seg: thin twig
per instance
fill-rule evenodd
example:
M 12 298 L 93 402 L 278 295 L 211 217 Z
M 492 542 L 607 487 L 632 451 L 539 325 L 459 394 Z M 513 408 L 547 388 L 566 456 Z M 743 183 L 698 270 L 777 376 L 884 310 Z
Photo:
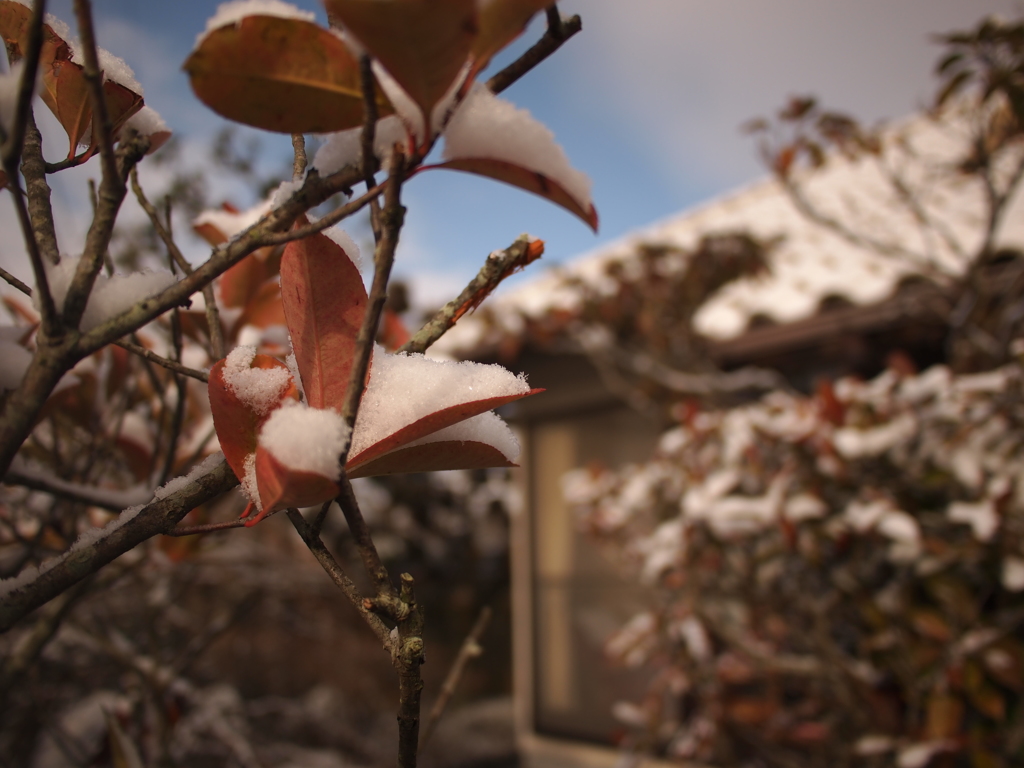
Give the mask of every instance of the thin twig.
M 390 630 L 379 617 L 365 607 L 363 598 L 354 583 L 347 576 L 339 563 L 327 549 L 318 535 L 314 534 L 310 526 L 296 509 L 288 509 L 287 516 L 308 548 L 334 583 L 339 587 L 363 618 L 382 644 L 384 648 L 393 653 L 393 646 Z
M 293 161 L 293 181 L 297 181 L 301 179 L 305 173 L 307 165 L 307 156 L 305 146 L 305 142 L 303 134 L 292 134 L 291 138 L 294 158 Z
M 311 524 L 312 531 L 317 535 L 319 535 L 331 506 L 334 502 L 333 498 L 324 503 L 313 522 Z
M 354 428 L 359 405 L 382 312 L 387 296 L 387 287 L 405 212 L 400 199 L 402 176 L 403 154 L 395 151 L 389 164 L 385 193 L 385 205 L 380 217 L 382 229 L 381 237 L 376 246 L 374 260 L 375 271 L 363 320 L 356 341 L 356 358 L 351 369 L 342 414 L 350 428 Z M 348 445 L 340 458 L 343 467 L 347 455 Z
M 220 531 L 225 530 L 229 530 L 246 527 L 247 522 L 250 522 L 245 518 L 214 523 L 200 524 L 189 526 L 179 526 L 162 532 L 161 535 L 173 537 L 182 537 Z M 277 514 L 280 510 L 276 510 L 266 515 L 264 519 L 268 518 Z
M 22 52 L 24 64 L 19 84 L 18 97 L 10 133 L 4 138 L 3 153 L 3 165 L 5 169 L 13 169 L 17 168 L 25 137 L 26 129 L 31 116 L 32 100 L 34 93 L 43 41 L 43 26 L 45 15 L 45 0 L 38 0 L 33 5 L 33 10 L 26 38 L 26 50 Z M 12 188 L 17 185 L 16 177 L 8 172 Z
M 496 251 L 489 255 L 484 265 L 459 296 L 437 311 L 398 351 L 412 353 L 422 353 L 441 337 L 467 311 L 477 306 L 507 277 L 539 258 L 543 252 L 543 242 L 534 240 L 541 246 L 532 248 L 529 236 L 523 235 L 503 251 Z
M 420 749 L 425 748 L 436 728 L 449 701 L 457 688 L 466 667 L 470 660 L 479 656 L 482 652 L 480 641 L 491 619 L 492 610 L 486 605 L 481 611 L 472 629 L 465 639 L 454 662 L 451 667 L 427 719 L 420 742 Z
M 387 184 L 386 180 L 370 189 L 358 198 L 352 200 L 313 222 L 302 227 L 271 235 L 261 238 L 261 247 L 281 245 L 319 233 L 351 215 L 367 205 L 373 205 L 378 197 L 385 191 Z
M 208 384 L 209 376 L 207 372 L 190 368 L 172 360 L 160 356 L 140 345 L 120 340 L 113 343 L 138 356 L 174 372 L 203 382 Z
M 548 12 L 548 27 L 544 35 L 518 59 L 490 78 L 486 85 L 494 93 L 501 93 L 554 53 L 570 38 L 582 30 L 582 22 L 580 16 L 576 15 L 566 19 L 558 18 L 559 23 L 552 24 L 552 12 L 557 16 L 557 9 L 553 7 Z
M 374 545 L 369 527 L 362 516 L 351 484 L 347 477 L 343 474 L 340 482 L 341 490 L 336 500 L 344 515 L 354 542 L 363 562 L 365 569 L 375 585 L 377 596 L 393 597 L 396 593 L 387 570 Z
M 175 372 L 173 376 L 176 394 L 176 400 L 171 423 L 171 429 L 164 464 L 159 477 L 158 485 L 163 486 L 167 481 L 173 471 L 177 445 L 184 422 L 187 391 L 183 377 Z M 172 315 L 172 335 L 174 343 L 176 362 L 180 363 L 182 348 L 182 336 L 180 318 L 180 312 L 176 309 Z M 166 397 L 161 401 L 166 404 Z
M 5 485 L 18 486 L 46 493 L 73 502 L 101 508 L 113 512 L 119 512 L 127 507 L 152 499 L 152 494 L 148 488 L 139 487 L 127 490 L 107 489 L 76 483 L 50 476 L 23 465 L 15 464 L 2 479 Z
M 195 507 L 216 497 L 238 485 L 238 481 L 225 460 L 208 473 L 196 479 L 177 491 L 150 503 L 109 531 L 101 531 L 98 539 L 82 546 L 73 546 L 62 555 L 47 562 L 37 575 L 8 590 L 0 604 L 0 633 L 5 632 L 26 615 L 142 542 L 173 527 Z
M 48 162 L 44 165 L 46 174 L 53 174 L 68 169 L 81 166 L 87 162 L 96 154 L 90 150 L 86 150 L 80 154 L 63 160 L 52 163 Z
M 376 125 L 378 117 L 376 98 L 376 80 L 373 73 L 371 58 L 367 53 L 360 56 L 360 69 L 364 114 L 361 136 L 362 156 L 362 169 L 366 188 L 371 189 L 376 185 L 375 172 L 377 161 L 374 150 Z M 381 240 L 380 210 L 379 201 L 375 199 L 370 204 L 370 218 L 375 244 Z
M 114 152 L 114 141 L 112 125 L 103 88 L 103 74 L 98 61 L 98 48 L 95 36 L 90 0 L 74 0 L 74 8 L 80 36 L 80 50 L 83 56 L 83 74 L 88 87 L 92 112 L 93 141 L 98 140 L 103 174 L 101 185 L 109 180 L 123 185 Z
M 163 242 L 173 260 L 186 275 L 190 275 L 195 271 L 180 250 L 169 231 L 160 220 L 156 209 L 148 199 L 139 183 L 137 169 L 132 167 L 130 177 L 132 189 L 140 205 L 146 213 L 156 232 Z M 213 359 L 218 360 L 224 357 L 224 340 L 212 285 L 206 284 L 202 291 Z
M 31 288 L 19 279 L 0 266 L 0 277 L 10 284 L 12 286 L 27 296 L 31 296 L 32 292 Z

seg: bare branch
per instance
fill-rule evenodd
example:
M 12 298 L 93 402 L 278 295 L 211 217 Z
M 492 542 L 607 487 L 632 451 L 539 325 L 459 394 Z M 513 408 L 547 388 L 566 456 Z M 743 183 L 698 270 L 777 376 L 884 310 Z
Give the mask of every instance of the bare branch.
M 114 139 L 112 125 L 103 88 L 103 74 L 98 61 L 98 51 L 93 23 L 91 4 L 90 0 L 74 0 L 74 10 L 78 24 L 83 62 L 83 72 L 89 91 L 92 114 L 93 140 L 99 142 L 99 152 L 103 169 L 103 179 L 101 183 L 101 197 L 103 185 L 113 188 L 117 185 L 123 188 L 124 184 L 114 152 Z
M 375 134 L 378 112 L 376 100 L 376 80 L 373 74 L 370 55 L 364 53 L 360 58 L 360 68 L 364 115 L 361 135 L 362 165 L 364 181 L 368 190 L 376 185 L 375 172 L 378 163 L 374 151 Z M 380 208 L 379 202 L 375 199 L 370 203 L 371 223 L 375 244 L 381 240 Z
M 209 376 L 207 372 L 189 368 L 179 363 L 160 356 L 140 345 L 124 341 L 117 341 L 113 343 L 138 356 L 174 372 L 203 382 L 208 384 Z
M 289 509 L 286 514 L 303 541 L 328 575 L 352 603 L 385 648 L 393 655 L 395 651 L 390 630 L 379 617 L 365 607 L 363 598 L 359 593 L 358 589 L 320 539 L 297 510 Z
M 46 180 L 45 163 L 42 152 L 42 137 L 30 112 L 28 116 L 22 151 L 21 170 L 24 177 L 28 208 L 38 249 L 43 258 L 52 265 L 56 265 L 60 259 L 50 198 L 51 190 Z M 13 176 L 8 182 L 14 187 Z
M 486 85 L 494 93 L 501 93 L 549 57 L 574 35 L 582 30 L 582 22 L 579 14 L 563 20 L 554 5 L 548 12 L 548 27 L 544 35 L 518 59 L 490 78 Z M 553 18 L 557 18 L 557 23 L 553 23 Z
M 3 478 L 3 485 L 19 486 L 43 492 L 75 502 L 90 505 L 116 512 L 133 505 L 144 503 L 152 498 L 151 489 L 140 486 L 124 490 L 103 488 L 69 481 L 56 477 L 47 472 L 16 461 Z
M 26 128 L 31 117 L 32 102 L 43 41 L 42 29 L 45 16 L 45 0 L 39 0 L 33 4 L 33 10 L 26 38 L 26 49 L 23 53 L 24 66 L 22 71 L 14 117 L 9 134 L 4 137 L 2 152 L 2 162 L 13 188 L 17 183 L 17 175 L 10 172 L 17 167 L 25 137 Z
M 293 134 L 291 138 L 294 156 L 293 165 L 293 181 L 297 181 L 301 179 L 305 173 L 307 165 L 307 157 L 304 138 L 303 134 Z
M 0 582 L 0 632 L 6 631 L 26 615 L 134 547 L 153 536 L 170 529 L 195 507 L 216 497 L 238 485 L 238 480 L 225 461 L 181 489 L 149 504 L 133 515 L 124 515 L 100 532 L 98 538 L 83 545 L 76 544 L 59 557 L 44 563 L 36 573 L 22 575 L 6 582 Z
M 458 297 L 445 305 L 402 346 L 399 351 L 413 353 L 422 353 L 448 331 L 464 313 L 479 305 L 503 280 L 541 256 L 543 249 L 530 249 L 531 241 L 528 235 L 521 235 L 515 242 L 503 251 L 496 251 L 489 255 L 484 265 Z
M 147 214 L 156 232 L 163 242 L 175 264 L 187 275 L 191 275 L 194 271 L 178 247 L 168 228 L 164 227 L 155 208 L 146 197 L 138 179 L 137 169 L 133 167 L 130 174 L 131 186 L 140 205 Z M 212 284 L 206 284 L 202 290 L 205 306 L 205 311 L 211 345 L 214 359 L 220 360 L 225 355 L 223 335 Z
M 32 291 L 30 287 L 6 270 L 0 267 L 0 277 L 22 293 L 28 296 L 32 296 Z

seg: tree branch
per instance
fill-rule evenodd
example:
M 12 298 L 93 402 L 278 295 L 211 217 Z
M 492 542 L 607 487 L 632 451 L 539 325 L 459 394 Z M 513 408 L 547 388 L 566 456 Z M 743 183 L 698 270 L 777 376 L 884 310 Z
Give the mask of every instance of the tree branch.
M 187 376 L 208 384 L 209 376 L 207 372 L 189 368 L 179 363 L 160 356 L 140 345 L 124 341 L 115 341 L 114 344 L 140 357 L 163 367 L 173 372 Z
M 448 331 L 463 314 L 479 305 L 504 279 L 539 258 L 543 252 L 543 241 L 531 241 L 529 235 L 522 235 L 505 250 L 491 253 L 478 273 L 456 299 L 449 302 L 439 310 L 400 348 L 401 352 L 422 353 Z M 540 246 L 531 248 L 534 243 Z
M 348 577 L 340 565 L 302 516 L 297 510 L 289 509 L 287 513 L 289 519 L 308 548 L 334 583 L 338 586 L 360 614 L 386 650 L 394 656 L 395 651 L 390 629 L 385 625 L 383 621 L 364 605 L 364 600 L 354 583 Z
M 490 78 L 485 85 L 494 93 L 498 94 L 505 90 L 559 49 L 565 42 L 583 29 L 581 18 L 578 14 L 566 19 L 559 17 L 557 9 L 553 5 L 548 14 L 548 26 L 544 35 L 518 59 Z M 553 18 L 557 18 L 558 22 L 553 24 Z
M 196 479 L 180 490 L 152 502 L 131 516 L 126 513 L 98 533 L 98 538 L 83 544 L 77 542 L 62 555 L 46 562 L 35 572 L 24 572 L 15 578 L 0 582 L 0 632 L 4 632 L 29 613 L 152 536 L 169 530 L 195 507 L 216 497 L 238 485 L 238 480 L 225 461 L 210 472 Z
M 147 198 L 138 180 L 137 168 L 132 167 L 130 174 L 131 186 L 140 205 L 146 213 L 155 230 L 167 249 L 173 261 L 187 276 L 194 271 L 191 265 L 181 252 L 168 229 L 164 227 L 155 208 Z M 223 335 L 212 284 L 206 284 L 202 290 L 209 335 L 214 360 L 219 360 L 225 356 Z

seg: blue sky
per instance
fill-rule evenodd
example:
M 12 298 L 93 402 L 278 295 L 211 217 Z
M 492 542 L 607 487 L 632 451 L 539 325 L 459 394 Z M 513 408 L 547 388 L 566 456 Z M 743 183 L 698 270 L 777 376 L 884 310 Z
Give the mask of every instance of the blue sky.
M 597 236 L 569 214 L 523 192 L 461 174 L 441 171 L 422 174 L 408 184 L 405 195 L 409 211 L 395 272 L 409 278 L 421 303 L 440 301 L 467 282 L 488 252 L 508 244 L 523 231 L 547 241 L 546 263 L 561 263 L 652 222 L 763 176 L 752 141 L 738 130 L 744 120 L 774 111 L 789 95 L 811 93 L 868 121 L 897 118 L 926 103 L 933 90 L 931 71 L 939 51 L 929 35 L 971 25 L 985 13 L 1015 14 L 1022 6 L 1012 0 L 693 0 L 567 0 L 559 5 L 564 14 L 580 13 L 585 29 L 550 60 L 503 95 L 551 127 L 574 165 L 591 176 L 602 226 Z M 127 60 L 146 89 L 146 100 L 191 147 L 199 147 L 225 123 L 193 98 L 181 66 L 217 3 L 194 0 L 94 0 L 101 45 Z M 98 171 L 88 167 L 61 179 L 56 196 L 67 221 L 62 247 L 71 254 L 85 218 L 84 178 Z M 268 167 L 282 163 L 288 140 L 267 134 L 264 143 Z M 27 276 L 27 270 L 10 263 L 16 246 L 6 237 L 0 244 L 0 257 L 15 273 Z M 70 0 L 49 3 L 52 13 L 71 23 Z M 297 5 L 326 17 L 316 0 L 298 0 Z M 519 51 L 539 34 L 539 24 L 517 47 Z M 11 219 L 0 210 L 5 230 Z

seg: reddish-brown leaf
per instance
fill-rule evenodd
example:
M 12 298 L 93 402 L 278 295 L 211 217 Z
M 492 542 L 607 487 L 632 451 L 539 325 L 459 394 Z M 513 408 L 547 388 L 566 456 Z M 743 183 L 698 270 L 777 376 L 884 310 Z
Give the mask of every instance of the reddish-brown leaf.
M 255 471 L 260 498 L 263 508 L 260 513 L 247 521 L 246 526 L 252 526 L 272 512 L 286 508 L 311 506 L 320 504 L 337 496 L 340 489 L 336 483 L 325 476 L 315 473 L 290 469 L 284 466 L 279 460 L 263 447 L 256 448 Z
M 479 469 L 497 467 L 516 467 L 501 452 L 489 444 L 473 441 L 438 441 L 422 445 L 400 448 L 361 465 L 346 474 L 351 478 L 403 473 L 413 473 L 459 469 Z
M 538 12 L 552 5 L 552 0 L 492 0 L 480 10 L 479 21 L 479 33 L 472 47 L 473 71 L 477 72 L 486 67 L 492 56 L 514 40 L 524 31 L 531 18 Z
M 356 469 L 380 457 L 414 441 L 452 425 L 519 399 L 544 391 L 543 389 L 533 389 L 526 393 L 481 399 L 467 402 L 436 411 L 395 432 L 350 458 L 346 464 L 346 469 L 350 474 Z M 422 470 L 403 470 L 407 471 L 424 471 Z
M 571 212 L 585 222 L 596 232 L 598 228 L 598 214 L 592 203 L 578 200 L 569 194 L 564 187 L 545 175 L 505 161 L 483 158 L 464 158 L 452 160 L 430 167 L 462 171 L 501 181 L 541 196 Z
M 386 3 L 375 0 L 324 0 L 328 13 L 343 24 L 388 71 L 420 108 L 428 126 L 432 108 L 449 89 L 467 60 L 478 33 L 477 0 L 392 0 Z
M 389 309 L 385 309 L 382 316 L 377 340 L 387 351 L 393 351 L 403 346 L 411 337 L 409 332 L 399 315 Z
M 365 312 L 367 295 L 357 268 L 339 245 L 323 234 L 317 234 L 287 244 L 281 262 L 281 289 L 284 313 L 292 339 L 293 347 L 307 402 L 312 408 L 332 408 L 342 412 L 359 329 Z
M 361 125 L 363 117 L 361 82 L 358 63 L 341 40 L 330 31 L 305 20 L 253 15 L 210 32 L 188 58 L 184 66 L 197 97 L 217 113 L 229 119 L 266 130 L 288 133 L 323 133 L 343 130 Z M 381 116 L 393 112 L 385 98 L 380 96 L 378 106 Z
M 10 0 L 0 0 L 0 35 L 4 40 L 12 63 L 22 58 L 32 14 L 32 9 L 21 3 Z M 40 59 L 40 69 L 45 68 L 57 56 L 69 59 L 68 44 L 47 24 L 43 24 L 43 46 Z
M 228 387 L 224 379 L 223 370 L 226 360 L 220 360 L 212 367 L 209 375 L 208 390 L 215 429 L 226 460 L 239 479 L 244 476 L 245 458 L 256 450 L 259 429 L 273 411 L 260 415 L 239 399 L 232 389 Z M 263 355 L 256 355 L 250 367 L 265 369 L 287 367 L 276 359 Z M 287 389 L 282 398 L 298 399 L 297 389 L 292 385 Z
M 92 114 L 88 87 L 82 67 L 68 59 L 57 56 L 50 65 L 42 68 L 42 88 L 40 96 L 60 122 L 69 137 L 69 157 L 73 156 L 89 130 L 89 144 L 92 151 L 98 149 L 96 133 L 92 128 Z M 140 95 L 117 83 L 108 80 L 103 83 L 103 90 L 114 135 L 129 117 L 143 107 L 143 100 Z
M 266 328 L 273 325 L 285 325 L 286 321 L 283 308 L 279 283 L 268 281 L 259 285 L 256 294 L 246 302 L 243 312 L 235 323 L 231 334 L 237 335 L 241 328 L 247 324 L 262 328 Z

